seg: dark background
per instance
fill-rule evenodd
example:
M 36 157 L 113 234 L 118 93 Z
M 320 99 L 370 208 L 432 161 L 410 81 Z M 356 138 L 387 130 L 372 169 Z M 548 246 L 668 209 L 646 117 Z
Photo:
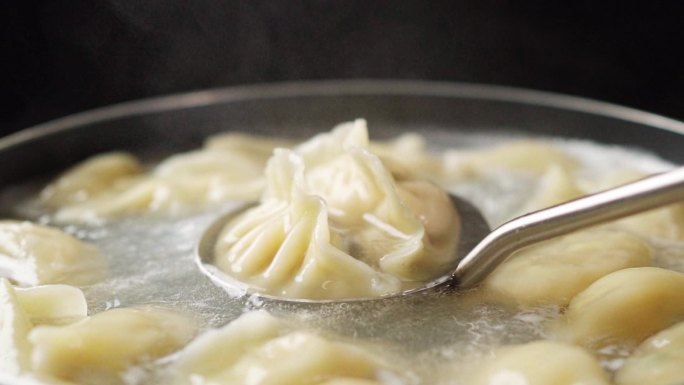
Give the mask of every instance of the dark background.
M 400 78 L 446 80 L 511 85 L 591 97 L 684 119 L 684 14 L 679 1 L 643 1 L 634 6 L 626 2 L 572 2 L 488 0 L 456 1 L 257 0 L 239 1 L 165 0 L 130 1 L 110 0 L 54 1 L 10 0 L 2 3 L 4 74 L 1 135 L 71 113 L 126 100 L 211 87 L 288 80 L 340 78 Z

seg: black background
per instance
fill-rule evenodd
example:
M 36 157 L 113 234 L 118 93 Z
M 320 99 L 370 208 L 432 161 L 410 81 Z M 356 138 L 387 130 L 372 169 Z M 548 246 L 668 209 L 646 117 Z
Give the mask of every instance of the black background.
M 262 0 L 234 1 L 172 0 L 125 1 L 119 0 L 48 1 L 3 1 L 3 72 L 2 135 L 67 114 L 117 102 L 150 96 L 219 86 L 303 79 L 378 78 L 434 79 L 499 84 L 546 90 L 600 99 L 684 119 L 684 14 L 679 1 L 619 2 L 573 2 L 484 0 L 462 1 L 336 1 Z

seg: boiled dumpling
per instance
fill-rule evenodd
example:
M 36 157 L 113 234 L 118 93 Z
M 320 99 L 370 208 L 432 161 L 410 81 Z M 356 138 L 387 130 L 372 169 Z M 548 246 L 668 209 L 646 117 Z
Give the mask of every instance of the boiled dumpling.
M 219 385 L 245 384 L 256 385 L 282 385 L 297 384 L 301 385 L 338 384 L 374 384 L 379 371 L 384 370 L 385 365 L 364 349 L 346 343 L 329 340 L 311 333 L 300 331 L 288 331 L 282 323 L 265 312 L 259 311 L 246 314 L 222 328 L 206 332 L 197 338 L 180 353 L 177 361 L 171 369 L 172 383 L 176 385 L 204 384 Z
M 272 156 L 274 148 L 290 148 L 294 147 L 296 143 L 294 141 L 280 138 L 276 139 L 270 137 L 251 135 L 238 132 L 230 132 L 226 133 L 220 134 L 208 138 L 203 147 L 209 150 L 215 150 L 243 157 L 256 165 L 259 165 L 262 170 L 268 159 Z
M 0 222 L 0 275 L 10 279 L 22 285 L 33 285 L 57 283 L 66 283 L 76 285 L 82 285 L 95 282 L 105 274 L 106 268 L 103 257 L 95 247 L 85 243 L 57 229 L 39 225 L 28 222 L 6 220 Z
M 526 344 L 501 348 L 495 352 L 494 356 L 478 366 L 473 375 L 468 378 L 467 384 L 480 385 L 610 385 L 608 377 L 599 364 L 589 353 L 578 347 L 564 343 L 548 341 L 539 341 Z
M 602 277 L 572 299 L 565 313 L 556 326 L 556 333 L 560 338 L 586 346 L 597 348 L 613 344 L 617 344 L 631 347 L 635 346 L 646 338 L 684 319 L 684 273 L 653 267 L 639 267 L 620 270 Z
M 42 190 L 40 197 L 42 203 L 49 207 L 60 207 L 86 201 L 108 190 L 116 188 L 117 184 L 123 183 L 130 178 L 140 175 L 143 171 L 142 167 L 138 160 L 130 154 L 122 153 L 108 153 L 89 158 L 67 171 Z
M 24 289 L 16 289 L 5 279 L 0 279 L 0 372 L 14 376 L 31 370 L 30 359 L 32 347 L 27 339 L 30 331 L 35 325 L 57 325 L 76 321 L 85 317 L 87 313 L 87 307 L 84 295 L 79 289 L 64 285 L 50 285 Z
M 524 249 L 516 253 L 496 269 L 483 283 L 483 289 L 499 301 L 516 303 L 522 305 L 530 306 L 546 304 L 567 305 L 573 297 L 601 277 L 614 271 L 630 267 L 648 266 L 651 259 L 651 249 L 639 237 L 625 232 L 605 230 L 589 230 L 558 238 Z
M 460 179 L 464 177 L 469 177 L 492 171 L 521 172 L 539 176 L 547 172 L 548 168 L 553 165 L 567 171 L 574 170 L 577 166 L 577 162 L 564 152 L 547 143 L 530 140 L 522 140 L 505 143 L 490 149 L 460 150 L 450 150 L 444 153 L 444 173 L 446 179 Z
M 420 285 L 447 272 L 452 266 L 459 221 L 446 193 L 427 182 L 403 178 L 396 180 L 384 167 L 379 158 L 367 150 L 368 138 L 364 121 L 339 126 L 329 134 L 322 134 L 292 150 L 278 149 L 269 161 L 266 171 L 267 188 L 260 204 L 228 224 L 219 237 L 216 247 L 216 265 L 229 274 L 269 294 L 298 298 L 352 298 L 384 295 Z
M 162 162 L 147 175 L 121 183 L 92 197 L 86 201 L 61 207 L 55 215 L 58 220 L 68 222 L 74 221 L 97 222 L 107 218 L 144 212 L 157 212 L 171 214 L 190 209 L 237 199 L 254 200 L 262 193 L 264 182 L 261 174 L 263 167 L 261 161 L 252 161 L 245 155 L 215 150 L 201 150 L 173 156 Z
M 643 342 L 638 348 L 626 361 L 622 367 L 616 373 L 614 382 L 618 385 L 640 385 L 644 384 L 655 385 L 675 385 L 684 383 L 684 321 L 676 325 L 662 331 Z
M 567 170 L 561 167 L 556 164 L 552 164 L 541 176 L 538 182 L 535 190 L 520 211 L 520 214 L 525 214 L 534 211 L 553 206 L 580 197 L 583 193 L 575 183 Z
M 173 352 L 186 344 L 195 335 L 195 323 L 185 316 L 167 310 L 148 308 L 119 308 L 106 311 L 65 326 L 39 326 L 32 329 L 28 338 L 33 348 L 31 355 L 31 366 L 37 374 L 75 382 L 82 378 L 89 378 L 112 375 L 142 361 L 156 358 Z

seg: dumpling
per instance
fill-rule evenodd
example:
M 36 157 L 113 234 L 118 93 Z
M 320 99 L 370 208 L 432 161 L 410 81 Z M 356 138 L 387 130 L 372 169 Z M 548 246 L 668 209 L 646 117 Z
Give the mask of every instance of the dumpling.
M 565 313 L 558 322 L 555 331 L 559 338 L 593 348 L 598 348 L 613 344 L 634 347 L 646 338 L 684 319 L 684 273 L 653 267 L 639 267 L 620 270 L 602 277 L 572 299 Z
M 57 325 L 76 321 L 84 318 L 88 312 L 85 298 L 82 292 L 77 288 L 65 285 L 55 285 L 41 286 L 25 289 L 15 289 L 6 279 L 0 278 L 0 373 L 11 375 L 18 375 L 31 370 L 30 358 L 32 347 L 27 338 L 30 331 L 35 325 Z
M 550 240 L 541 244 L 529 247 L 517 252 L 495 270 L 483 283 L 483 289 L 499 301 L 528 306 L 548 304 L 567 305 L 573 297 L 603 276 L 618 270 L 630 267 L 649 266 L 651 259 L 651 251 L 647 244 L 637 236 L 625 232 L 605 230 L 589 230 Z
M 117 152 L 98 155 L 88 159 L 68 170 L 40 192 L 40 201 L 48 207 L 60 207 L 86 201 L 108 190 L 115 188 L 119 184 L 131 178 L 143 174 L 143 168 L 137 159 L 130 154 Z
M 452 267 L 458 235 L 458 217 L 446 193 L 428 182 L 405 178 L 397 180 L 384 167 L 379 158 L 367 150 L 368 138 L 364 121 L 338 126 L 330 134 L 322 134 L 292 150 L 277 149 L 266 168 L 267 187 L 260 204 L 228 224 L 219 236 L 216 247 L 216 265 L 230 275 L 267 293 L 285 297 L 318 299 L 323 298 L 353 298 L 385 295 L 417 286 L 446 273 Z
M 32 329 L 29 334 L 28 339 L 33 348 L 31 355 L 32 370 L 39 375 L 77 382 L 83 378 L 96 378 L 100 376 L 110 376 L 140 362 L 160 357 L 173 352 L 185 345 L 194 336 L 196 329 L 195 322 L 183 315 L 162 309 L 146 308 L 118 308 L 102 312 L 67 326 L 39 326 Z
M 58 220 L 66 222 L 98 222 L 108 218 L 146 212 L 157 212 L 171 214 L 232 200 L 256 200 L 263 190 L 264 182 L 262 174 L 263 166 L 262 161 L 254 161 L 244 154 L 215 150 L 201 150 L 173 156 L 163 161 L 149 173 L 135 179 L 129 179 L 97 194 L 93 194 L 88 200 L 62 206 L 55 215 Z
M 537 341 L 531 343 L 501 348 L 495 352 L 494 357 L 477 366 L 474 374 L 468 378 L 467 384 L 478 385 L 551 385 L 609 385 L 610 382 L 607 375 L 593 356 L 579 347 L 559 342 L 547 341 Z
M 525 214 L 534 211 L 553 206 L 580 197 L 583 193 L 575 183 L 567 170 L 553 163 L 540 177 L 535 190 L 520 211 L 520 214 Z
M 0 222 L 0 275 L 10 279 L 22 285 L 36 285 L 58 283 L 66 283 L 74 285 L 83 285 L 92 283 L 100 279 L 106 272 L 106 266 L 103 256 L 95 247 L 81 241 L 57 229 L 21 221 L 6 220 Z
M 462 150 L 450 150 L 444 153 L 444 170 L 445 178 L 453 180 L 465 177 L 477 176 L 482 173 L 499 170 L 529 173 L 533 175 L 540 176 L 546 172 L 549 167 L 553 165 L 569 172 L 577 168 L 577 162 L 569 155 L 547 143 L 531 140 L 521 140 L 504 143 L 498 146 L 488 149 Z
M 267 161 L 272 156 L 274 148 L 291 148 L 296 145 L 295 141 L 279 138 L 275 139 L 273 138 L 247 134 L 239 132 L 230 132 L 216 135 L 207 139 L 203 148 L 210 150 L 215 150 L 236 155 L 242 157 L 259 166 L 262 171 Z
M 615 384 L 620 385 L 640 385 L 644 384 L 655 385 L 672 385 L 684 383 L 684 321 L 664 330 L 644 341 L 632 355 L 626 360 L 624 364 L 615 374 Z
M 170 370 L 174 385 L 206 384 L 217 385 L 240 384 L 263 385 L 282 385 L 297 384 L 301 385 L 340 384 L 368 385 L 376 383 L 378 372 L 386 369 L 386 365 L 362 348 L 346 343 L 329 340 L 309 332 L 297 331 L 288 331 L 282 323 L 264 311 L 258 311 L 246 314 L 220 329 L 208 331 L 198 337 L 179 353 L 177 361 Z

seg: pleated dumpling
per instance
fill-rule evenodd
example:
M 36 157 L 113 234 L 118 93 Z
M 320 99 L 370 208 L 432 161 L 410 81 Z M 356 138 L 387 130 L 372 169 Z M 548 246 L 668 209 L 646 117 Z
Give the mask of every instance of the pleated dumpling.
M 94 283 L 106 274 L 107 267 L 103 256 L 96 247 L 81 241 L 55 228 L 39 225 L 26 221 L 4 220 L 0 222 L 0 276 L 25 286 L 61 283 L 66 283 L 74 285 L 82 285 Z
M 11 375 L 18 375 L 31 371 L 31 362 L 32 346 L 28 340 L 28 335 L 33 328 L 39 325 L 60 325 L 77 321 L 86 317 L 87 311 L 87 305 L 83 293 L 77 288 L 66 285 L 48 285 L 22 289 L 13 287 L 6 279 L 0 278 L 0 373 Z
M 417 286 L 448 272 L 453 262 L 455 245 L 458 238 L 458 218 L 446 193 L 432 184 L 403 175 L 396 178 L 385 168 L 381 160 L 368 150 L 368 137 L 365 122 L 360 120 L 338 126 L 330 134 L 322 134 L 292 150 L 278 149 L 268 163 L 266 170 L 267 187 L 260 204 L 228 224 L 221 234 L 216 246 L 216 265 L 239 280 L 254 286 L 266 293 L 285 297 L 317 299 L 371 297 L 394 293 Z
M 287 385 L 291 384 L 310 385 L 333 384 L 379 384 L 378 377 L 379 373 L 388 370 L 386 364 L 362 347 L 339 341 L 335 341 L 306 331 L 289 331 L 282 322 L 265 312 L 258 311 L 245 314 L 222 328 L 208 331 L 198 337 L 179 353 L 178 359 L 170 369 L 171 383 L 175 385 L 205 384 L 220 385 L 246 384 L 259 385 Z

